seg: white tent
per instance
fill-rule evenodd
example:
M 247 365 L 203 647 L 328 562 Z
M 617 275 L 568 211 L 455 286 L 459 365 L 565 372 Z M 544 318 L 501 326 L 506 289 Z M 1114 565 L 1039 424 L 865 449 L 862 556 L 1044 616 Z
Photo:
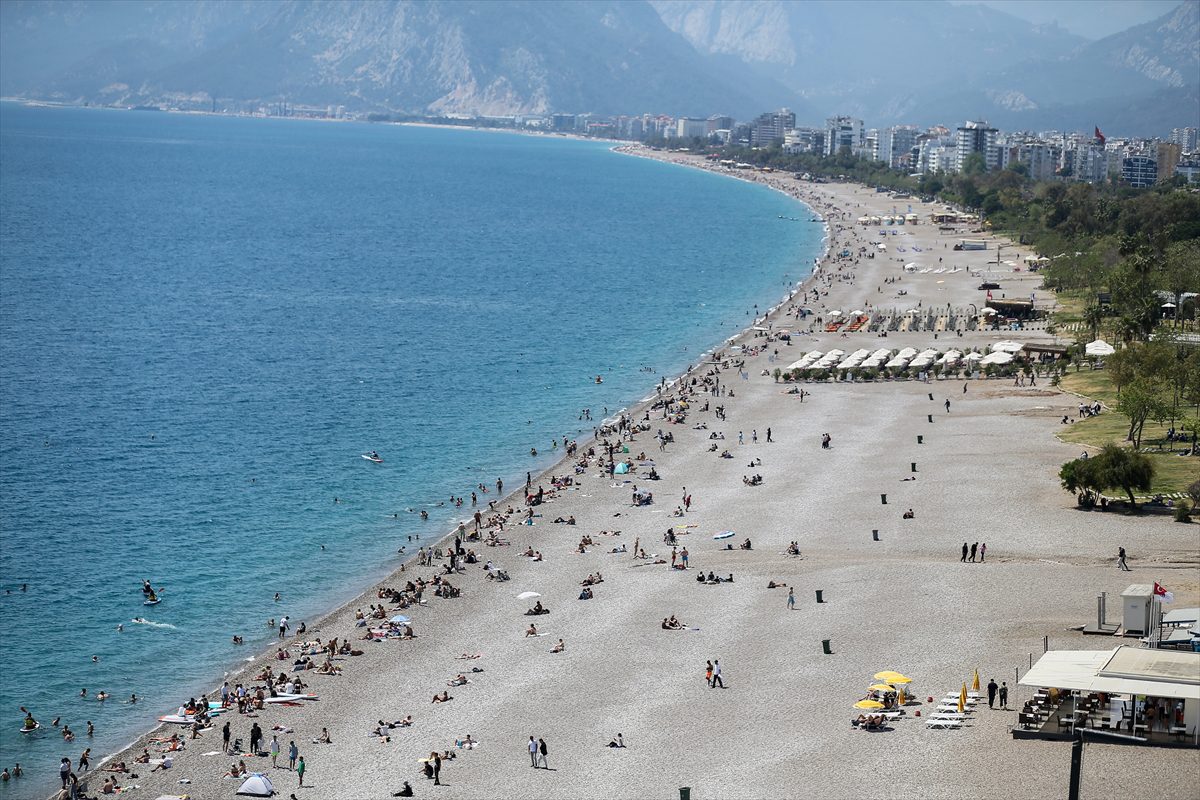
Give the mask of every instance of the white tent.
M 999 351 L 990 354 L 982 358 L 979 363 L 983 365 L 994 364 L 1006 364 L 1012 361 L 1014 357 L 1011 353 Z
M 271 797 L 274 793 L 273 785 L 270 780 L 266 775 L 258 773 L 254 773 L 242 783 L 236 794 L 241 795 L 259 797 Z
M 992 344 L 990 348 L 992 352 L 1000 352 L 1014 354 L 1020 352 L 1024 347 L 1023 343 L 1011 341 L 1001 341 Z
M 1106 356 L 1115 353 L 1115 348 L 1106 342 L 1098 339 L 1086 345 L 1085 350 L 1086 354 L 1090 356 Z

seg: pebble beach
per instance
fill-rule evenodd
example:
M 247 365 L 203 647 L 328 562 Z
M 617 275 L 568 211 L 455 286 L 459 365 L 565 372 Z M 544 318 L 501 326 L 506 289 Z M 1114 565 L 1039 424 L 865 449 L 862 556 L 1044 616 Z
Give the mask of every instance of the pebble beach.
M 577 441 L 578 451 L 529 484 L 546 493 L 528 526 L 523 486 L 496 504 L 506 521 L 462 545 L 478 558 L 448 574 L 449 558 L 409 564 L 354 601 L 279 643 L 296 654 L 304 641 L 343 639 L 363 654 L 334 657 L 341 674 L 298 673 L 318 700 L 268 706 L 252 714 L 225 713 L 195 740 L 183 726 L 163 726 L 103 763 L 130 762 L 146 747 L 160 761 L 159 737 L 178 732 L 186 741 L 166 771 L 139 764 L 115 779 L 137 797 L 229 798 L 242 782 L 225 774 L 238 759 L 272 779 L 278 797 L 349 798 L 391 797 L 407 780 L 420 798 L 670 798 L 689 786 L 692 798 L 1040 798 L 1066 795 L 1070 745 L 1012 739 L 1017 712 L 980 709 L 958 730 L 929 730 L 909 705 L 907 716 L 880 733 L 860 731 L 848 724 L 875 673 L 893 669 L 911 677 L 915 700 L 955 693 L 974 674 L 1008 683 L 1013 710 L 1030 694 L 1015 680 L 1044 649 L 1109 649 L 1120 642 L 1070 630 L 1094 620 L 1096 595 L 1155 580 L 1170 587 L 1180 608 L 1200 601 L 1200 560 L 1193 528 L 1162 518 L 1081 512 L 1058 484 L 1058 466 L 1080 453 L 1054 437 L 1063 415 L 1072 416 L 1080 399 L 1049 385 L 1013 386 L 1012 379 L 780 383 L 772 375 L 814 349 L 985 348 L 1000 339 L 1054 343 L 1044 324 L 1020 331 L 908 332 L 824 332 L 831 311 L 981 306 L 980 275 L 998 279 L 1005 293 L 1050 309 L 1055 299 L 1023 265 L 1031 252 L 988 234 L 947 234 L 928 221 L 934 206 L 845 183 L 811 183 L 784 174 L 722 171 L 764 183 L 803 201 L 828 224 L 828 251 L 812 277 L 748 330 L 716 346 L 717 353 L 624 415 L 644 431 Z M 1146 775 L 1168 776 L 1153 789 L 1166 798 L 1191 797 L 1200 775 L 1194 751 L 1089 744 L 1082 789 L 1087 797 L 1119 797 L 1146 789 Z M 367 641 L 355 613 L 382 602 L 378 590 L 437 574 L 462 594 L 443 598 L 427 588 L 419 605 L 387 610 L 409 617 L 415 638 Z M 298 747 L 308 769 L 303 780 L 267 755 L 221 753 L 224 722 L 245 742 L 252 724 Z M 901 205 L 921 218 L 876 252 L 877 227 L 857 224 L 862 215 L 891 213 Z M 227 680 L 260 687 L 254 676 L 291 667 L 270 649 Z M 613 476 L 601 467 L 605 438 L 637 469 Z M 622 148 L 690 168 L 723 169 L 694 156 Z M 531 735 L 548 744 L 547 769 L 531 769 L 526 745 Z M 960 563 L 962 542 L 987 542 L 985 562 Z M 688 569 L 673 569 L 668 528 L 688 552 Z M 419 760 L 448 750 L 435 787 Z M 952 251 L 963 235 L 989 240 L 987 251 Z M 719 659 L 725 688 L 709 688 L 704 666 Z M 535 592 L 550 614 L 531 617 L 522 592 Z M 413 723 L 375 736 L 376 723 L 410 717 Z M 1128 550 L 1132 574 L 1115 568 L 1118 547 Z M 579 600 L 584 579 L 597 575 L 592 599 Z M 506 571 L 509 580 L 487 580 L 488 561 Z M 87 777 L 93 795 L 110 773 L 95 771 Z M 633 505 L 634 491 L 653 492 L 651 504 Z M 664 630 L 660 622 L 673 615 L 686 630 Z M 444 552 L 449 542 L 430 537 L 420 543 Z M 904 270 L 915 259 L 931 266 L 928 272 Z M 733 581 L 697 582 L 710 573 Z M 314 743 L 324 727 L 332 743 Z M 606 747 L 620 733 L 626 747 Z M 659 429 L 674 438 L 660 448 Z M 479 746 L 458 747 L 468 734 Z M 444 690 L 454 700 L 431 703 Z M 509 543 L 487 546 L 490 534 Z

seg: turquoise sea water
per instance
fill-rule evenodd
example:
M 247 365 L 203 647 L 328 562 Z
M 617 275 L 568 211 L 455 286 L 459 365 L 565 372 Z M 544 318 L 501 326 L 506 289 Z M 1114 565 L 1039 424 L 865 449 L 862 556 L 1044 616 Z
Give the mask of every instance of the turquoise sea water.
M 414 532 L 433 536 L 468 514 L 470 489 L 502 477 L 510 487 L 555 458 L 550 439 L 592 428 L 577 417 L 588 406 L 596 419 L 644 396 L 750 320 L 749 309 L 774 303 L 809 270 L 822 238 L 818 224 L 777 219 L 811 215 L 787 197 L 754 185 L 610 152 L 605 144 L 470 131 L 0 106 L 0 610 L 6 667 L 0 674 L 0 766 L 19 761 L 31 776 L 0 790 L 6 796 L 33 795 L 34 771 L 53 773 L 60 756 L 110 752 L 269 641 L 268 618 L 308 619 L 351 597 L 398 564 L 397 548 Z M 47 724 L 57 715 L 80 734 L 91 719 L 97 736 L 66 746 Z M 20 705 L 31 708 L 49 736 L 19 736 Z M 142 606 L 141 578 L 167 589 L 159 606 Z M 76 697 L 83 687 L 115 696 L 105 704 Z M 465 509 L 435 505 L 454 494 L 468 497 Z M 386 459 L 380 466 L 359 457 L 372 448 Z M 131 624 L 139 614 L 168 628 Z M 407 508 L 430 510 L 424 524 Z

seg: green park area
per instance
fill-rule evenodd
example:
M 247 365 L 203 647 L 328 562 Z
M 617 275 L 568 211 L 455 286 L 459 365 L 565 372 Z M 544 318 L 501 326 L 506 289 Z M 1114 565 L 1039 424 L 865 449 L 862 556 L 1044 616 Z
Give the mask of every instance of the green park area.
M 1141 431 L 1140 450 L 1152 462 L 1154 473 L 1148 494 L 1169 494 L 1186 492 L 1188 487 L 1200 479 L 1200 456 L 1184 456 L 1177 454 L 1190 448 L 1190 433 L 1186 426 L 1195 424 L 1197 410 L 1195 406 L 1179 405 L 1173 420 L 1165 402 L 1153 415 L 1162 419 L 1147 418 Z M 1107 369 L 1086 369 L 1070 373 L 1061 378 L 1061 388 L 1103 405 L 1101 415 L 1080 419 L 1073 417 L 1070 425 L 1062 427 L 1058 433 L 1060 440 L 1088 447 L 1093 453 L 1107 444 L 1127 445 L 1131 426 L 1130 418 L 1118 410 L 1118 393 L 1111 374 Z M 1173 423 L 1176 430 L 1186 432 L 1189 440 L 1169 442 L 1166 435 Z

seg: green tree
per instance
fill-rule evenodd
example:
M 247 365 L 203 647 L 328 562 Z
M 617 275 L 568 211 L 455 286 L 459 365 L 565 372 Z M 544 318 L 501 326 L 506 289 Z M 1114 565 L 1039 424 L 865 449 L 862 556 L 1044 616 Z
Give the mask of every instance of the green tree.
M 1088 460 L 1092 462 L 1088 468 L 1088 475 L 1092 483 L 1096 484 L 1103 488 L 1119 488 L 1128 495 L 1131 506 L 1136 506 L 1133 490 L 1148 491 L 1151 487 L 1154 474 L 1154 467 L 1150 459 L 1141 453 L 1112 444 L 1104 445 L 1100 453 Z
M 1130 423 L 1127 439 L 1132 442 L 1135 449 L 1140 447 L 1144 425 L 1149 420 L 1162 421 L 1171 414 L 1171 405 L 1164 399 L 1160 385 L 1147 378 L 1140 377 L 1135 379 L 1122 391 L 1117 403 L 1117 410 L 1128 418 Z

